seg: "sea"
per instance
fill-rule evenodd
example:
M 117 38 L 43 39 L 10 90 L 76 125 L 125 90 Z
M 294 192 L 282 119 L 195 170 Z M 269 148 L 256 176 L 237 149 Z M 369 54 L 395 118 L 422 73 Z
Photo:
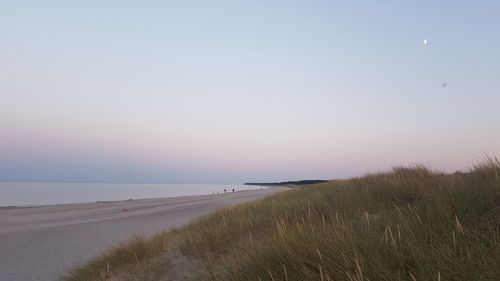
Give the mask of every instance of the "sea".
M 64 182 L 0 182 L 0 207 L 22 207 L 61 204 L 81 203 L 105 201 L 111 201 L 174 197 L 182 196 L 214 194 L 228 192 L 245 190 L 265 188 L 260 186 L 243 185 L 225 184 L 156 184 L 124 183 L 86 183 Z

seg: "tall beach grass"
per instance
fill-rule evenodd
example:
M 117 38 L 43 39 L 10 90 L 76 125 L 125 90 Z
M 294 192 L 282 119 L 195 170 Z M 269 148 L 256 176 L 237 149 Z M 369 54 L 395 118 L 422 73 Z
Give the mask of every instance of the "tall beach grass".
M 198 219 L 183 227 L 148 240 L 138 239 L 98 258 L 85 267 L 75 270 L 67 280 L 109 280 L 114 275 L 123 280 L 169 280 L 169 269 L 154 269 L 161 273 L 145 276 L 125 274 L 132 268 L 139 266 L 142 261 L 170 251 L 177 251 L 185 257 L 199 262 L 194 280 L 272 280 L 370 281 L 381 280 L 398 281 L 451 280 L 474 281 L 500 280 L 500 164 L 497 159 L 490 158 L 464 173 L 444 174 L 420 165 L 395 168 L 389 172 L 372 174 L 347 180 L 336 180 L 309 186 L 298 187 L 260 200 L 222 209 Z

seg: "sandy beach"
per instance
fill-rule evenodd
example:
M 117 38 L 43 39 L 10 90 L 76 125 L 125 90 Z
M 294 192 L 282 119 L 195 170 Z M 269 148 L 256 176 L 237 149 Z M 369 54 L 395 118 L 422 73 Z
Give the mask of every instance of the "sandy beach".
M 20 208 L 0 208 L 0 267 L 0 280 L 19 281 L 29 281 L 36 280 L 47 281 L 58 280 L 65 275 L 69 269 L 82 265 L 88 260 L 120 242 L 129 239 L 135 235 L 151 235 L 160 231 L 174 228 L 186 223 L 194 217 L 208 213 L 220 207 L 239 203 L 261 198 L 287 188 L 277 187 L 269 189 L 252 190 L 214 195 L 191 196 L 157 199 L 150 199 L 47 206 Z

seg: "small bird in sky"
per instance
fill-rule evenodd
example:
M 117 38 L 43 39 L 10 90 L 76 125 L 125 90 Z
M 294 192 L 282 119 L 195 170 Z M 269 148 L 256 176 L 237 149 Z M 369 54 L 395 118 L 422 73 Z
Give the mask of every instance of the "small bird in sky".
M 447 87 L 447 83 L 445 82 L 446 83 L 442 83 L 442 87 Z

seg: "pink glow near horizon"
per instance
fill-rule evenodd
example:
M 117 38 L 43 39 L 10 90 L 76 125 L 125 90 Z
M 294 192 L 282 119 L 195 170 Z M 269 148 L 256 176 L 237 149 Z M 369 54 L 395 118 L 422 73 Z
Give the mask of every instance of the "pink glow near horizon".
M 422 1 L 412 7 L 399 3 L 323 3 L 315 5 L 292 3 L 284 7 L 275 3 L 198 3 L 198 8 L 176 1 L 148 6 L 124 3 L 118 7 L 109 3 L 32 3 L 24 5 L 13 2 L 0 11 L 0 31 L 4 38 L 0 48 L 0 179 L 39 180 L 144 181 L 177 183 L 267 181 L 295 179 L 350 177 L 399 165 L 421 163 L 447 171 L 469 168 L 485 155 L 500 155 L 500 82 L 498 78 L 500 39 L 493 36 L 500 21 L 496 13 L 500 7 L 496 1 L 486 4 Z M 423 47 L 422 38 L 429 38 L 428 44 Z

